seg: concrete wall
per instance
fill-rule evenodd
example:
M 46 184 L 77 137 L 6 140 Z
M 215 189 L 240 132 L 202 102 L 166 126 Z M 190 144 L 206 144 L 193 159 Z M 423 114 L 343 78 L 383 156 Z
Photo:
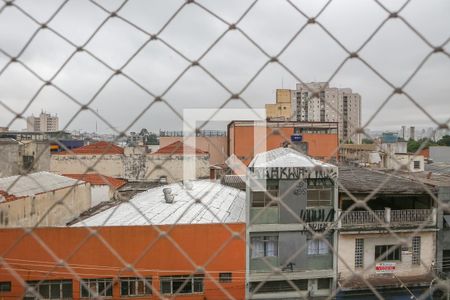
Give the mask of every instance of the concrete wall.
M 76 186 L 72 186 L 32 196 L 25 197 L 10 201 L 0 203 L 0 227 L 30 227 L 34 226 L 39 222 L 38 226 L 65 226 L 65 224 L 78 216 L 82 212 L 91 207 L 91 192 L 89 183 L 84 183 Z M 60 200 L 63 205 L 57 205 Z
M 190 156 L 174 155 L 159 155 L 155 154 L 147 156 L 146 166 L 146 170 L 145 179 L 151 181 L 155 181 L 159 180 L 161 176 L 166 176 L 169 183 L 183 180 L 184 160 L 192 160 L 196 159 L 196 178 L 209 178 L 209 159 L 207 155 Z
M 353 273 L 360 271 L 366 279 L 375 275 L 375 245 L 393 245 L 398 243 L 398 238 L 388 233 L 384 234 L 374 233 L 367 234 L 361 233 L 357 235 L 353 234 L 344 234 L 340 233 L 338 247 L 338 251 L 340 258 L 338 262 L 338 272 L 342 280 L 351 277 Z M 411 261 L 412 255 L 402 251 L 401 261 L 396 261 L 396 269 L 394 274 L 398 276 L 411 276 L 424 275 L 428 273 L 435 259 L 436 243 L 435 232 L 419 232 L 415 234 L 411 232 L 397 233 L 398 237 L 406 239 L 409 247 L 411 247 L 411 241 L 412 235 L 421 237 L 421 265 L 413 265 Z M 355 238 L 360 238 L 364 239 L 364 269 L 355 269 L 354 265 L 355 259 Z M 344 261 L 350 267 L 348 268 L 343 262 Z
M 0 141 L 0 177 L 5 177 L 18 175 L 25 172 L 29 172 L 50 171 L 50 144 L 46 141 L 34 141 L 18 142 L 12 139 L 4 139 Z M 27 169 L 24 163 L 24 156 L 31 158 L 32 167 Z
M 110 186 L 106 185 L 91 185 L 91 207 L 95 206 L 102 202 L 111 200 L 112 192 Z
M 425 169 L 425 165 L 424 156 L 420 155 L 416 156 L 407 154 L 395 154 L 393 158 L 386 157 L 387 163 L 387 168 L 396 170 L 402 168 L 405 164 L 407 167 L 408 171 L 413 172 L 423 172 Z M 420 166 L 418 169 L 414 168 L 414 164 L 415 160 L 419 162 Z
M 203 136 L 195 137 L 195 148 L 208 152 L 210 157 L 208 162 L 212 165 L 223 164 L 228 157 L 227 152 L 227 136 L 209 136 L 207 137 Z M 160 137 L 160 149 L 177 141 L 184 142 L 184 137 Z
M 112 177 L 118 177 L 120 178 L 124 176 L 124 156 L 119 154 L 100 156 L 102 155 L 65 155 L 55 154 L 51 156 L 50 171 L 59 174 L 84 174 L 88 168 L 94 168 L 93 172 Z

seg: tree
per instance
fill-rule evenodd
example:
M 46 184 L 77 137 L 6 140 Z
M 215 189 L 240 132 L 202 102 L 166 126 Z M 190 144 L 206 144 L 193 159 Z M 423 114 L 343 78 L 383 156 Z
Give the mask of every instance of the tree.
M 362 144 L 372 144 L 375 142 L 371 139 L 369 138 L 363 138 L 362 140 Z
M 450 146 L 450 135 L 444 135 L 438 142 L 437 140 L 437 145 L 444 146 Z

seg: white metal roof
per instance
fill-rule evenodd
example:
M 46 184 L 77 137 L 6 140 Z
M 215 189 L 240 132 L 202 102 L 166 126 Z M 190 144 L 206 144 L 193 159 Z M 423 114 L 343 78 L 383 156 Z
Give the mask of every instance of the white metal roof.
M 245 222 L 245 192 L 239 190 L 231 187 L 225 186 L 219 183 L 206 180 L 192 181 L 193 188 L 190 190 L 185 189 L 180 183 L 176 183 L 151 189 L 145 192 L 138 194 L 129 201 L 108 209 L 75 224 L 72 226 L 115 226 L 181 224 L 229 223 L 236 223 Z M 173 203 L 165 203 L 163 188 L 170 188 L 174 197 Z M 201 202 L 194 200 L 198 198 Z
M 10 195 L 13 195 L 17 197 L 31 196 L 37 194 L 85 183 L 86 182 L 79 181 L 66 177 L 47 172 L 38 172 L 36 173 L 32 173 L 22 176 L 15 176 L 0 178 L 0 191 L 4 191 Z M 0 195 L 0 202 L 2 202 L 2 198 Z
M 333 165 L 314 159 L 291 148 L 277 148 L 272 150 L 257 154 L 254 158 L 249 165 L 249 167 L 258 168 L 284 168 L 292 167 L 315 168 L 319 167 L 326 168 L 336 168 Z

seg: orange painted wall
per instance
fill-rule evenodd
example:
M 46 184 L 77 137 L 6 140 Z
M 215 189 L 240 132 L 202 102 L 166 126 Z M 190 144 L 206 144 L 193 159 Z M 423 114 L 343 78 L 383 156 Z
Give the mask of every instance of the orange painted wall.
M 156 291 L 160 291 L 159 276 L 191 274 L 195 272 L 197 266 L 205 266 L 204 293 L 200 294 L 183 295 L 175 298 L 190 300 L 197 299 L 227 299 L 229 295 L 237 299 L 245 299 L 245 224 L 230 224 L 226 225 L 234 232 L 239 232 L 241 238 L 232 238 L 232 234 L 222 224 L 197 224 L 193 225 L 177 225 L 171 230 L 170 226 L 158 226 L 100 227 L 97 235 L 91 235 L 87 228 L 40 228 L 33 231 L 33 235 L 24 235 L 24 229 L 0 229 L 0 255 L 10 267 L 6 266 L 0 259 L 0 281 L 12 281 L 12 292 L 0 293 L 0 299 L 20 298 L 24 292 L 24 288 L 12 273 L 16 273 L 22 280 L 73 279 L 73 299 L 79 299 L 80 293 L 79 278 L 115 278 L 113 288 L 113 299 L 120 299 L 120 290 L 119 277 L 135 277 L 137 274 L 125 268 L 124 264 L 132 264 L 142 277 L 152 276 L 152 286 Z M 232 282 L 220 284 L 226 292 L 220 289 L 206 274 L 210 274 L 218 283 L 219 272 L 232 272 Z M 69 267 L 55 266 L 55 260 L 49 252 L 53 252 L 57 259 L 64 259 Z M 166 237 L 160 237 L 157 228 L 168 233 Z M 161 299 L 154 292 L 150 299 Z M 144 299 L 136 296 L 132 299 Z M 43 246 L 48 247 L 48 252 Z
M 282 146 L 285 141 L 290 141 L 290 137 L 294 132 L 294 128 L 292 127 L 277 128 L 279 132 L 278 134 L 274 133 L 272 128 L 266 128 L 266 134 L 267 138 L 266 143 L 267 150 L 263 149 L 264 145 L 258 142 L 254 143 L 254 126 L 230 126 L 230 137 L 233 136 L 233 140 L 229 142 L 230 154 L 234 154 L 239 158 L 244 158 L 243 161 L 247 166 L 250 163 L 255 154 L 265 151 L 274 149 Z M 302 133 L 304 141 L 308 142 L 308 155 L 318 159 L 327 160 L 333 157 L 338 158 L 338 134 Z M 256 145 L 254 150 L 255 143 Z

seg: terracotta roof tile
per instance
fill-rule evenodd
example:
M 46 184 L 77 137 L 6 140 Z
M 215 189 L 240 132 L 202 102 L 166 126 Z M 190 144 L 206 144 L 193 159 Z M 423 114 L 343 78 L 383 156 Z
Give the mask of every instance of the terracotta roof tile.
M 153 153 L 154 154 L 166 154 L 170 155 L 175 154 L 183 154 L 184 152 L 185 147 L 187 152 L 189 154 L 191 154 L 195 152 L 196 155 L 202 154 L 208 154 L 208 152 L 201 150 L 197 148 L 195 150 L 191 147 L 184 145 L 181 141 L 177 141 L 164 147 Z
M 77 154 L 81 155 L 88 154 L 100 154 L 98 155 L 107 154 L 124 154 L 124 149 L 112 143 L 102 141 L 96 143 L 77 148 L 71 150 L 71 152 L 65 151 L 60 152 L 55 154 L 64 155 Z
M 74 179 L 83 181 L 91 183 L 93 185 L 109 185 L 114 188 L 117 189 L 121 187 L 127 183 L 125 180 L 123 180 L 98 174 L 93 174 L 89 173 L 87 174 L 63 174 L 63 176 L 69 177 Z

